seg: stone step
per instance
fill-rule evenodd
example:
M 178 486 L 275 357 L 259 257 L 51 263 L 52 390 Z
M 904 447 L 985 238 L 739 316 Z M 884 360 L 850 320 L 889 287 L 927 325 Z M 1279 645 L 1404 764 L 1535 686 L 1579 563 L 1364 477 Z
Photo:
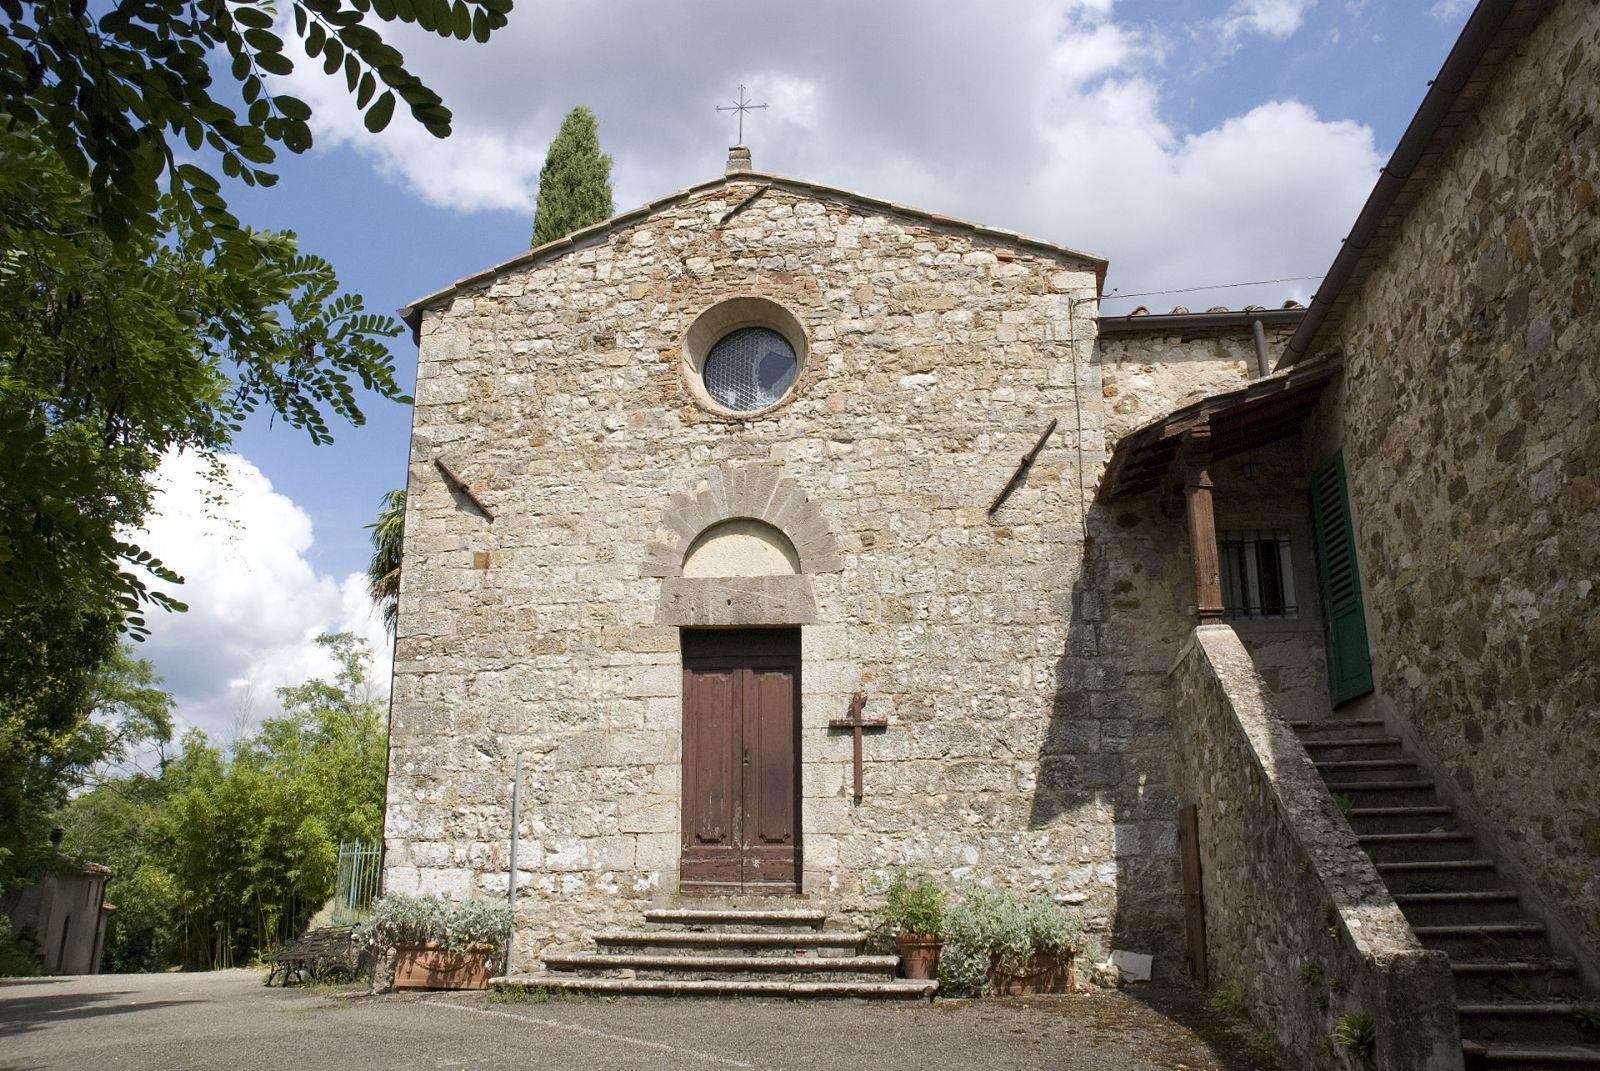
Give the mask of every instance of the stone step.
M 1600 1045 L 1578 1045 L 1539 1047 L 1516 1045 L 1487 1045 L 1481 1058 L 1487 1066 L 1532 1069 L 1583 1068 L 1600 1068 Z
M 1403 742 L 1399 736 L 1370 736 L 1335 738 L 1326 738 L 1302 741 L 1302 745 L 1309 751 L 1313 749 L 1342 748 L 1359 749 L 1366 748 L 1399 747 Z
M 798 975 L 894 975 L 899 961 L 895 955 L 770 955 L 766 956 L 645 954 L 629 952 L 548 954 L 543 958 L 546 971 L 580 971 L 596 973 L 621 970 L 670 974 L 677 977 L 782 971 Z
M 1451 963 L 1458 999 L 1467 1002 L 1488 1002 L 1510 998 L 1531 1001 L 1568 999 L 1579 995 L 1581 985 L 1578 979 L 1576 961 L 1553 959 L 1549 960 L 1456 960 Z
M 826 912 L 816 909 L 675 908 L 657 908 L 644 911 L 645 922 L 649 925 L 675 925 L 696 927 L 713 926 L 762 928 L 785 927 L 807 927 L 814 930 L 822 929 L 826 919 Z
M 1413 926 L 1482 924 L 1518 921 L 1522 915 L 1517 892 L 1503 888 L 1464 891 L 1401 893 L 1394 894 L 1394 899 Z
M 1356 806 L 1345 813 L 1355 831 L 1359 833 L 1420 832 L 1442 831 L 1452 828 L 1452 808 L 1441 804 L 1414 806 Z
M 1600 1006 L 1569 1002 L 1528 1002 L 1499 1001 L 1483 1003 L 1462 1003 L 1457 1006 L 1463 1038 L 1490 1044 L 1522 1043 L 1526 1045 L 1551 1046 L 1574 1045 L 1600 1040 L 1600 1035 L 1578 1018 L 1579 1014 L 1600 1014 Z
M 1501 887 L 1503 883 L 1499 877 L 1493 861 L 1485 859 L 1451 859 L 1397 862 L 1382 862 L 1375 864 L 1379 874 L 1393 893 L 1417 893 L 1435 891 L 1482 891 Z
M 1445 951 L 1452 960 L 1533 959 L 1551 957 L 1543 926 L 1530 920 L 1520 921 L 1477 924 L 1453 924 L 1413 927 L 1414 934 L 1424 946 Z
M 1377 807 L 1434 805 L 1439 803 L 1434 783 L 1426 780 L 1412 779 L 1387 779 L 1359 781 L 1329 781 L 1327 786 L 1331 794 L 1348 796 L 1357 807 Z
M 1343 718 L 1333 717 L 1314 720 L 1297 720 L 1288 722 L 1289 727 L 1299 735 L 1314 734 L 1321 738 L 1330 733 L 1344 733 L 1360 736 L 1369 736 L 1382 729 L 1385 723 L 1381 718 Z
M 1326 781 L 1331 782 L 1336 778 L 1340 781 L 1359 784 L 1422 780 L 1416 776 L 1418 768 L 1414 759 L 1401 757 L 1374 759 L 1347 759 L 1324 761 L 1314 761 L 1313 765 Z M 1427 782 L 1429 789 L 1433 788 L 1432 782 Z
M 1441 832 L 1362 834 L 1357 835 L 1358 843 L 1376 863 L 1409 861 L 1454 860 L 1465 859 L 1475 843 L 1471 833 L 1450 830 Z
M 858 950 L 865 944 L 868 936 L 864 931 L 829 931 L 763 932 L 751 933 L 712 931 L 684 931 L 657 928 L 651 929 L 606 931 L 593 935 L 596 945 L 626 947 L 636 950 L 658 947 L 690 947 L 712 949 L 754 949 L 790 955 L 797 948 L 821 949 L 832 948 Z
M 508 976 L 491 979 L 491 986 L 610 995 L 754 997 L 779 999 L 823 998 L 900 999 L 929 999 L 937 992 L 937 980 L 888 979 L 884 980 L 816 980 L 800 981 L 765 979 L 651 979 L 599 978 L 551 973 Z

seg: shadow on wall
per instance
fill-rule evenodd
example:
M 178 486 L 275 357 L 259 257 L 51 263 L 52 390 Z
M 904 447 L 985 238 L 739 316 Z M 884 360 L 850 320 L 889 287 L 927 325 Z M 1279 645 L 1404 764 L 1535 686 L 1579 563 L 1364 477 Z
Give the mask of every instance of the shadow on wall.
M 1176 794 L 1168 673 L 1189 624 L 1189 565 L 1181 522 L 1163 517 L 1153 500 L 1092 505 L 1078 578 L 1072 590 L 1066 645 L 1055 666 L 1055 696 L 1039 751 L 1029 828 L 1035 830 L 1071 825 L 1076 859 L 1066 875 L 1069 887 L 1114 890 L 1110 916 L 1088 919 L 1107 946 L 1155 955 L 1158 978 L 1181 973 L 1182 919 L 1180 875 L 1176 839 Z M 1104 900 L 1091 890 L 1088 904 Z

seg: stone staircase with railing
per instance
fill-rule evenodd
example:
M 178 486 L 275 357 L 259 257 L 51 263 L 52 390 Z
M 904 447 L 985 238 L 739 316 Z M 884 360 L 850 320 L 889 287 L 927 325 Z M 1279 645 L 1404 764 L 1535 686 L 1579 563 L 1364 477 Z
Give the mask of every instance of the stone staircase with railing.
M 805 998 L 927 999 L 936 993 L 938 982 L 896 978 L 897 955 L 864 955 L 868 934 L 864 931 L 829 929 L 825 912 L 811 908 L 686 907 L 646 910 L 640 929 L 603 931 L 593 935 L 594 951 L 545 954 L 542 972 L 494 978 L 493 984 L 538 990 L 606 995 L 691 996 L 753 996 L 784 999 Z
M 1556 954 L 1541 924 L 1521 910 L 1519 894 L 1477 850 L 1474 835 L 1460 827 L 1428 778 L 1378 718 L 1336 718 L 1291 724 L 1422 945 L 1448 953 L 1458 996 L 1458 1011 L 1467 1067 L 1564 1068 L 1600 1068 L 1600 997 L 1583 991 L 1576 962 Z

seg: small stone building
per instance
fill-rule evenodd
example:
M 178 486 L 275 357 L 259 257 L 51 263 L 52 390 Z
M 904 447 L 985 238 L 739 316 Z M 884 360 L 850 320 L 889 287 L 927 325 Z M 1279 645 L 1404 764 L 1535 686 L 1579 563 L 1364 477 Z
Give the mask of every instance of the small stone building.
M 385 862 L 387 889 L 499 897 L 509 889 L 513 771 L 520 767 L 518 967 L 656 905 L 777 895 L 861 913 L 896 866 L 1041 892 L 1080 908 L 1102 945 L 1155 954 L 1157 967 L 1239 985 L 1253 1017 L 1309 1066 L 1337 1067 L 1336 1023 L 1371 1018 L 1379 1067 L 1454 1068 L 1503 1008 L 1473 1003 L 1473 978 L 1526 986 L 1527 964 L 1450 944 L 1491 933 L 1536 949 L 1550 995 L 1600 986 L 1600 797 L 1596 789 L 1600 554 L 1596 278 L 1600 248 L 1600 8 L 1591 0 L 1481 0 L 1309 308 L 1100 316 L 1100 257 L 829 187 L 756 171 L 737 149 L 722 176 L 536 249 L 421 299 L 406 311 L 420 346 L 396 660 Z M 1517 1008 L 1500 1037 L 1563 1038 L 1583 1006 L 1548 999 Z

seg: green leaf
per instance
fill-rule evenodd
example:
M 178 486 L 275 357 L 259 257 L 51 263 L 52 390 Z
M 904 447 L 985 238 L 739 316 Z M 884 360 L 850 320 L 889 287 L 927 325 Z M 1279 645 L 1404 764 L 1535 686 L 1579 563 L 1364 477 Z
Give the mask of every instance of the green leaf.
M 273 24 L 273 18 L 271 14 L 261 9 L 243 5 L 236 5 L 229 8 L 232 19 L 241 25 L 248 28 L 266 30 L 271 28 Z
M 473 24 L 472 13 L 463 0 L 455 0 L 452 11 L 455 38 L 462 40 L 469 40 L 472 35 Z
M 489 41 L 491 33 L 488 14 L 485 10 L 479 9 L 474 13 L 472 27 L 473 39 L 479 43 L 485 43 Z
M 290 95 L 279 95 L 273 98 L 274 105 L 279 112 L 289 118 L 303 122 L 307 121 L 311 118 L 312 112 L 311 108 L 300 99 Z
M 271 74 L 280 75 L 288 75 L 293 73 L 294 63 L 288 56 L 282 53 L 259 53 L 256 58 L 257 65 L 263 70 Z
M 367 130 L 373 133 L 377 133 L 383 130 L 388 124 L 393 114 L 395 106 L 395 95 L 390 91 L 385 91 L 367 112 L 364 118 L 364 124 Z
M 359 110 L 365 108 L 376 92 L 377 82 L 371 71 L 362 74 L 356 93 L 356 105 Z

